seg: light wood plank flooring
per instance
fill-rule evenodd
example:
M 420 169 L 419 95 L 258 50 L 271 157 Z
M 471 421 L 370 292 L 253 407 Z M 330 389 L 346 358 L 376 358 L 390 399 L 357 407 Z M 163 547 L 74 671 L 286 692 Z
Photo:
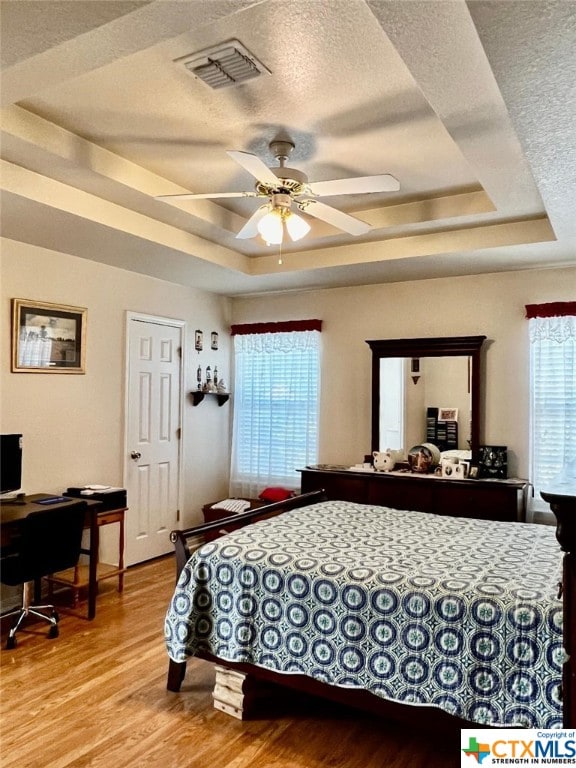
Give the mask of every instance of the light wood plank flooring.
M 88 622 L 79 613 L 61 611 L 60 638 L 47 640 L 45 626 L 36 623 L 19 636 L 17 649 L 0 651 L 1 675 L 1 768 L 254 768 L 451 768 L 460 765 L 460 741 L 436 740 L 364 714 L 311 699 L 302 699 L 265 719 L 241 722 L 213 709 L 211 693 L 215 676 L 211 664 L 197 660 L 189 663 L 187 676 L 180 694 L 165 691 L 167 660 L 163 643 L 163 618 L 173 588 L 174 565 L 171 557 L 130 569 L 125 578 L 125 592 L 119 596 L 112 581 L 102 583 L 95 620 Z

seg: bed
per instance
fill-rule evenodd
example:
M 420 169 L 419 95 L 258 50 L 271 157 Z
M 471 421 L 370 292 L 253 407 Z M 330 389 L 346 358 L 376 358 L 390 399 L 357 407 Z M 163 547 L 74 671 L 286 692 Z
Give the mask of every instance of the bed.
M 558 587 L 562 577 L 562 553 L 553 527 L 450 517 L 341 501 L 319 501 L 319 494 L 308 494 L 289 504 L 274 504 L 256 511 L 267 518 L 200 546 L 187 561 L 186 540 L 191 533 L 201 534 L 223 522 L 173 534 L 177 548 L 179 577 L 165 620 L 165 637 L 170 663 L 168 688 L 179 690 L 187 659 L 196 655 L 232 668 L 242 668 L 294 686 L 295 681 L 310 681 L 344 701 L 347 695 L 372 703 L 391 702 L 398 707 L 439 711 L 462 722 L 496 726 L 555 728 L 562 727 L 563 607 Z

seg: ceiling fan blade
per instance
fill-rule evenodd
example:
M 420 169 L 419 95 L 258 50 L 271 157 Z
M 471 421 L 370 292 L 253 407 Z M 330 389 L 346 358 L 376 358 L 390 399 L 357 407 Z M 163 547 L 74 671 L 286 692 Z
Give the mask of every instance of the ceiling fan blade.
M 300 210 L 306 213 L 324 221 L 354 236 L 365 234 L 371 229 L 372 226 L 363 221 L 338 210 L 319 201 L 312 199 L 313 200 L 298 201 L 297 205 Z
M 187 193 L 155 196 L 155 199 L 160 200 L 172 200 L 201 199 L 235 198 L 249 197 L 250 198 L 264 196 L 254 192 L 216 192 L 212 193 Z
M 248 220 L 236 236 L 237 239 L 248 239 L 256 236 L 259 234 L 257 226 L 260 221 L 270 210 L 270 206 L 266 204 L 257 209 Z
M 400 185 L 396 178 L 388 174 L 380 175 L 351 178 L 333 180 L 309 183 L 309 187 L 313 194 L 321 196 L 331 196 L 349 194 L 354 194 L 399 191 Z
M 272 186 L 278 186 L 278 178 L 264 163 L 260 158 L 253 154 L 241 151 L 229 150 L 227 154 L 258 180 Z

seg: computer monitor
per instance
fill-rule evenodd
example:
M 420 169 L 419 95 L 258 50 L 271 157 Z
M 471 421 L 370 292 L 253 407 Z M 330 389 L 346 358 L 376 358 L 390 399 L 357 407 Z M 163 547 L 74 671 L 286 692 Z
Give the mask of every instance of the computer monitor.
M 0 434 L 0 495 L 17 491 L 21 488 L 22 482 L 22 434 Z

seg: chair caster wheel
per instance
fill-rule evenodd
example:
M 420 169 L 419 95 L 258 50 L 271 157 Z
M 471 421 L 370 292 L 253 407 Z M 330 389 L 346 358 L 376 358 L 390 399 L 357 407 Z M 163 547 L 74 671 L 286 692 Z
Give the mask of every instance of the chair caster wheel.
M 17 643 L 16 642 L 16 637 L 9 636 L 7 639 L 6 644 L 6 650 L 11 650 L 15 648 Z
M 52 617 L 55 621 L 57 624 L 59 621 L 59 616 L 56 610 L 53 610 Z
M 52 625 L 49 630 L 48 637 L 51 639 L 57 638 L 59 635 L 59 629 L 57 625 Z

